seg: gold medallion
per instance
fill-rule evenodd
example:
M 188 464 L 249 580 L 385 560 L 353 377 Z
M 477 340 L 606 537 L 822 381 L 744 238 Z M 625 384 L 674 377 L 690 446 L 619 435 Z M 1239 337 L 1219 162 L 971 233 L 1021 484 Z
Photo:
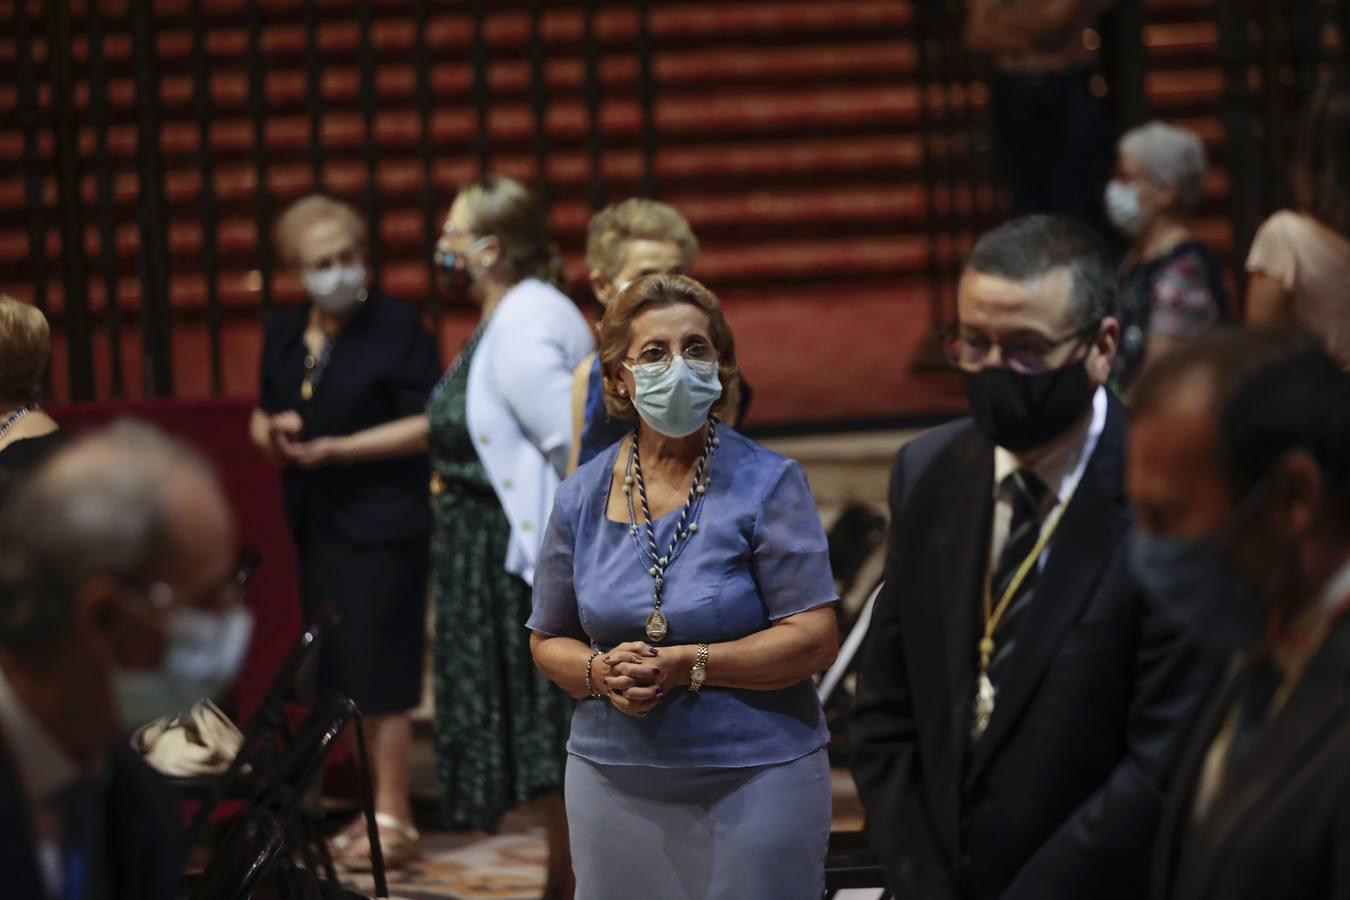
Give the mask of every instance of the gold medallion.
M 310 380 L 306 379 L 301 383 L 300 393 L 302 400 L 308 401 L 311 400 L 314 392 L 313 384 Z
M 973 738 L 979 739 L 987 729 L 995 706 L 996 692 L 993 684 L 986 671 L 982 671 L 978 678 L 976 694 L 974 700 L 972 731 Z
M 646 633 L 650 640 L 657 642 L 663 641 L 666 637 L 668 633 L 668 622 L 666 616 L 658 609 L 654 609 L 646 621 Z

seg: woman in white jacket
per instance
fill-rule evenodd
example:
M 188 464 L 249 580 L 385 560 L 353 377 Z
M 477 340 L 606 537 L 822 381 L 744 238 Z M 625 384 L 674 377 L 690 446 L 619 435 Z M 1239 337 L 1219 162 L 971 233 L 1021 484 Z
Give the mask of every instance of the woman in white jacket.
M 447 826 L 493 831 L 505 810 L 544 797 L 551 825 L 550 898 L 570 896 L 565 822 L 559 795 L 572 702 L 534 669 L 524 625 L 531 612 L 530 587 L 544 528 L 571 451 L 570 395 L 573 369 L 594 348 L 592 332 L 574 304 L 559 290 L 563 270 L 549 237 L 546 214 L 526 187 L 510 179 L 489 176 L 462 189 L 450 210 L 437 246 L 437 264 L 455 291 L 466 292 L 482 309 L 480 325 L 438 384 L 425 414 L 359 433 L 333 446 L 314 448 L 323 458 L 356 461 L 429 448 L 432 468 L 430 491 L 436 526 L 432 543 L 437 757 Z

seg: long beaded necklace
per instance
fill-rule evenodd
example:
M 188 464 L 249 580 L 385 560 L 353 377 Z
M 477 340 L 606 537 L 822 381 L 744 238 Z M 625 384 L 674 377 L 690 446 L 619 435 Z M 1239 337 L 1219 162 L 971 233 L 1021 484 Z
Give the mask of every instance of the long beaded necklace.
M 639 556 L 653 582 L 653 609 L 646 621 L 645 628 L 648 638 L 655 642 L 663 641 L 669 632 L 669 620 L 662 610 L 663 590 L 667 571 L 698 529 L 698 519 L 706 494 L 712 457 L 720 443 L 716 417 L 710 417 L 703 453 L 697 462 L 689 495 L 681 511 L 670 546 L 663 556 L 658 550 L 654 525 L 647 497 L 636 433 L 632 436 L 623 489 L 628 502 L 630 532 Z M 646 543 L 639 538 L 639 526 L 633 500 L 633 486 L 636 485 L 642 511 Z
M 17 423 L 33 411 L 33 408 L 25 406 L 17 409 L 10 413 L 2 424 L 0 424 L 0 439 L 3 439 Z

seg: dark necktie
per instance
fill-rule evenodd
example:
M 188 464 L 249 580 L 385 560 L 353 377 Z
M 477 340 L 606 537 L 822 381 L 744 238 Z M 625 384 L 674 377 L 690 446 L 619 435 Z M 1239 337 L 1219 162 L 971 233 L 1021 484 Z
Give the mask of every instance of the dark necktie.
M 1026 469 L 1018 469 L 1005 478 L 1004 489 L 1012 494 L 1012 514 L 1008 536 L 1000 553 L 992 580 L 992 603 L 996 608 L 1024 561 L 1034 550 L 1040 536 L 1041 526 L 1040 514 L 1049 490 L 1035 474 Z M 1039 567 L 1033 564 L 1014 595 L 994 634 L 995 648 L 989 674 L 991 681 L 997 686 L 1014 648 L 1019 627 L 1033 596 Z

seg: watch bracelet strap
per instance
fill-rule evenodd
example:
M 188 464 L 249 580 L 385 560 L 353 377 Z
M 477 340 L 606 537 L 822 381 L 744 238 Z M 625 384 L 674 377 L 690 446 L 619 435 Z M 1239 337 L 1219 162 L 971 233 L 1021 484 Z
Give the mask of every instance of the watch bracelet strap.
M 697 645 L 697 653 L 694 665 L 691 669 L 691 672 L 700 668 L 704 669 L 706 681 L 706 669 L 709 653 L 709 645 L 705 643 L 701 643 Z M 694 682 L 691 677 L 691 683 L 689 689 L 690 693 L 697 693 L 701 691 L 703 685 L 703 681 Z

